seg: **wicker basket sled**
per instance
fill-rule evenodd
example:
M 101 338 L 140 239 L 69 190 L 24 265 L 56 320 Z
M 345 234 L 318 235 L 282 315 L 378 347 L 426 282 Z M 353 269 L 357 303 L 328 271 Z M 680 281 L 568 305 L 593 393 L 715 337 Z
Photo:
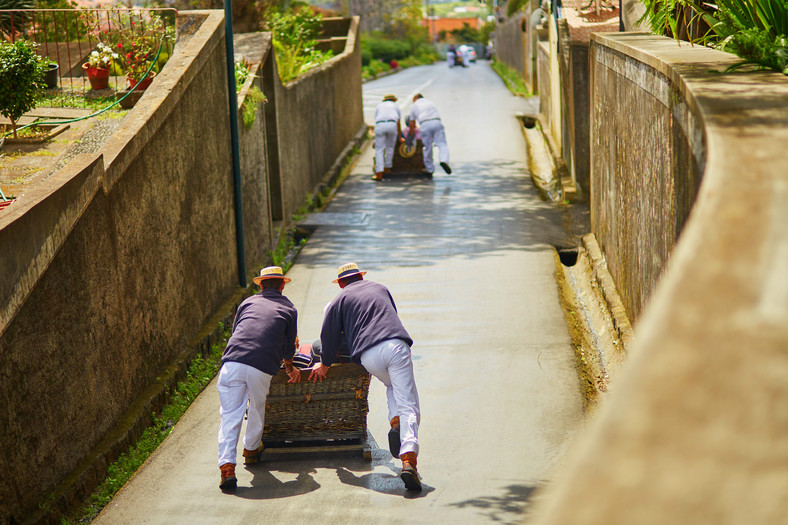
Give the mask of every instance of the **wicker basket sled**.
M 432 179 L 432 174 L 427 171 L 423 160 L 423 146 L 422 141 L 418 139 L 412 149 L 407 149 L 404 143 L 397 142 L 394 149 L 391 171 L 383 174 L 383 179 L 406 178 Z M 373 158 L 373 163 L 372 172 L 375 173 L 378 171 Z
M 264 454 L 321 453 L 330 452 L 361 452 L 364 458 L 371 459 L 371 452 L 367 443 L 367 429 L 368 395 L 370 375 L 362 366 L 352 363 L 331 366 L 323 382 L 313 383 L 308 380 L 310 370 L 301 371 L 301 383 L 287 383 L 288 377 L 282 369 L 272 380 L 266 403 L 265 424 L 263 436 Z

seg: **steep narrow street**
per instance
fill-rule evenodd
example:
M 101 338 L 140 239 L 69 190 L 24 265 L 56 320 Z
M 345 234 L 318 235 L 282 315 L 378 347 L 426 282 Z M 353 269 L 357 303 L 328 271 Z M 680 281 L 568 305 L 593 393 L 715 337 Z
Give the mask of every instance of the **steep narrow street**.
M 352 172 L 324 212 L 306 218 L 316 229 L 288 276 L 293 280 L 283 291 L 299 309 L 299 337 L 306 342 L 318 337 L 324 305 L 336 295 L 336 266 L 355 260 L 371 279 L 385 284 L 391 291 L 403 321 L 414 340 L 413 355 L 422 411 L 419 466 L 425 491 L 417 495 L 406 493 L 399 478 L 399 462 L 391 458 L 386 446 L 387 423 L 383 385 L 373 379 L 368 422 L 373 447 L 371 463 L 359 457 L 304 457 L 237 468 L 239 488 L 235 496 L 219 492 L 216 458 L 219 401 L 214 383 L 209 386 L 177 425 L 168 439 L 97 519 L 96 523 L 463 523 L 519 523 L 527 513 L 530 495 L 549 478 L 581 423 L 583 406 L 572 345 L 558 298 L 555 246 L 573 243 L 563 225 L 561 209 L 540 199 L 529 178 L 526 145 L 515 114 L 533 112 L 532 101 L 512 97 L 486 61 L 465 68 L 447 68 L 445 63 L 414 68 L 364 85 L 365 120 L 371 125 L 374 106 L 387 92 L 397 95 L 406 113 L 413 93 L 420 92 L 437 104 L 447 131 L 453 175 L 438 170 L 432 179 L 371 180 L 373 148 L 365 148 Z

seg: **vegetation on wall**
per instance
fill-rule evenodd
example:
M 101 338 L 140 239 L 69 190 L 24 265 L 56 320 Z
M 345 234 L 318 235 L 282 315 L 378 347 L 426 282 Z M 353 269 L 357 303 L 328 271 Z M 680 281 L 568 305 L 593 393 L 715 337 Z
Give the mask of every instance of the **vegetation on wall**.
M 510 0 L 507 5 L 507 16 L 512 16 L 523 7 L 524 7 L 528 0 Z
M 684 39 L 735 54 L 743 59 L 731 67 L 729 71 L 750 64 L 788 74 L 788 4 L 783 0 L 718 0 L 715 5 L 700 0 L 643 0 L 647 10 L 640 21 L 646 21 L 654 33 Z
M 528 97 L 532 95 L 519 73 L 515 70 L 509 67 L 501 61 L 496 60 L 491 63 L 492 69 L 497 73 L 511 93 L 518 96 Z
M 287 12 L 272 8 L 267 12 L 265 23 L 267 29 L 271 31 L 280 79 L 284 82 L 292 80 L 310 69 L 319 65 L 332 57 L 334 52 L 328 51 L 321 51 L 317 49 L 317 42 L 322 26 L 322 15 L 314 13 L 310 8 L 299 6 Z

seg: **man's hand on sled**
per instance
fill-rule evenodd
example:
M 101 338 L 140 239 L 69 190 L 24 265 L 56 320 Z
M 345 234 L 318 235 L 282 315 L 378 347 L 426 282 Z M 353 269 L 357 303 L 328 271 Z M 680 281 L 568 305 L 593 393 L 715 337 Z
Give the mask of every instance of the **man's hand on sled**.
M 297 383 L 301 381 L 301 375 L 300 370 L 297 369 L 293 367 L 292 369 L 286 371 L 287 374 L 289 378 L 288 383 Z
M 293 365 L 293 361 L 292 360 L 288 361 L 284 361 L 285 371 L 289 378 L 288 383 L 298 383 L 301 379 L 301 375 L 300 370 L 296 369 Z
M 312 370 L 308 379 L 313 382 L 318 382 L 318 381 L 322 382 L 324 380 L 329 369 L 330 368 L 321 363 L 318 363 Z

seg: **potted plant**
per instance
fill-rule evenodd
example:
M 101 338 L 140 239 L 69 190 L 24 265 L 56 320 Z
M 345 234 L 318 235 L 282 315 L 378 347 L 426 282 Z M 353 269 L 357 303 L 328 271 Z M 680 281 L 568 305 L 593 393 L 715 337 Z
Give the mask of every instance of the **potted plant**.
M 118 32 L 118 43 L 116 47 L 121 55 L 125 66 L 125 71 L 130 89 L 145 90 L 152 81 L 161 64 L 166 60 L 166 53 L 160 53 L 160 49 L 168 50 L 168 45 L 174 40 L 174 30 L 171 26 L 167 26 L 161 18 L 154 14 L 147 15 L 144 19 L 140 16 L 130 15 L 128 21 L 124 21 L 122 27 Z
M 109 81 L 109 69 L 114 60 L 119 60 L 120 56 L 113 51 L 111 47 L 103 43 L 99 42 L 95 50 L 88 56 L 88 60 L 82 66 L 91 84 L 92 89 L 107 89 Z
M 42 59 L 35 51 L 35 44 L 21 39 L 13 43 L 0 41 L 0 76 L 3 80 L 0 84 L 0 114 L 10 119 L 14 137 L 17 138 L 16 122 L 22 115 L 35 107 L 38 92 L 45 87 L 44 78 L 45 67 Z

